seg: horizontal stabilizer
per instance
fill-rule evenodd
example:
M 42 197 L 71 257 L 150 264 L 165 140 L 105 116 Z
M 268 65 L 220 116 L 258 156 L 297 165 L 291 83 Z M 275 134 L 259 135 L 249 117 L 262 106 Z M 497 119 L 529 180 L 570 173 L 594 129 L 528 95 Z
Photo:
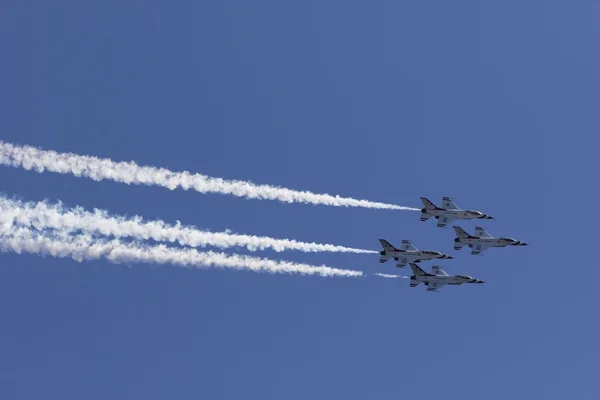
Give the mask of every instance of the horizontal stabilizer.
M 435 218 L 438 218 L 438 222 L 437 227 L 445 227 L 450 224 L 454 222 L 456 218 L 452 216 L 443 215 Z
M 460 239 L 455 239 L 454 246 L 454 250 L 460 250 L 466 245 L 458 240 Z

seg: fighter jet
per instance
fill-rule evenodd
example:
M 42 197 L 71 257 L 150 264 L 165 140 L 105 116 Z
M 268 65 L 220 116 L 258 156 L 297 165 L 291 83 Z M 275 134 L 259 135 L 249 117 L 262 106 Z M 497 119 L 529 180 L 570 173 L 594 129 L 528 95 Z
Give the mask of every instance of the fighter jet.
M 431 201 L 424 197 L 420 197 L 424 207 L 421 211 L 421 215 L 420 220 L 423 222 L 428 220 L 429 218 L 434 217 L 439 220 L 436 227 L 444 227 L 450 224 L 457 219 L 465 220 L 480 219 L 494 219 L 493 217 L 474 210 L 463 210 L 459 209 L 451 198 L 447 197 L 443 197 L 442 202 L 442 207 L 435 206 Z
M 437 292 L 440 288 L 446 285 L 462 285 L 465 283 L 484 283 L 484 282 L 465 275 L 460 275 L 450 276 L 438 266 L 432 266 L 432 273 L 427 273 L 417 265 L 411 262 L 410 266 L 413 272 L 413 275 L 410 279 L 410 287 L 415 287 L 422 283 L 427 287 L 427 291 L 433 291 Z
M 453 257 L 436 251 L 424 250 L 419 250 L 408 240 L 402 240 L 402 249 L 397 249 L 384 239 L 379 239 L 379 240 L 384 249 L 380 252 L 380 263 L 386 263 L 391 257 L 397 262 L 396 267 L 402 268 L 408 264 L 435 259 L 453 259 Z
M 477 255 L 491 247 L 521 246 L 525 246 L 529 244 L 510 238 L 495 238 L 487 232 L 481 227 L 475 227 L 475 236 L 471 236 L 461 228 L 457 226 L 453 226 L 457 236 L 454 241 L 454 249 L 459 250 L 467 244 L 472 250 L 471 254 Z

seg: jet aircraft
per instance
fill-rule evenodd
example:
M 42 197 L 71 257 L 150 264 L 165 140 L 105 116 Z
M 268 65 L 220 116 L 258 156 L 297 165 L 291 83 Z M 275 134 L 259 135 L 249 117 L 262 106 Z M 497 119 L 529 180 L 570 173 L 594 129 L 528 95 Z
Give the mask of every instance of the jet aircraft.
M 425 221 L 432 217 L 438 219 L 437 227 L 444 227 L 450 224 L 457 219 L 463 220 L 482 219 L 494 219 L 493 217 L 474 210 L 463 210 L 457 207 L 453 200 L 448 197 L 443 197 L 442 202 L 442 207 L 435 206 L 431 201 L 424 197 L 420 197 L 424 207 L 421 211 L 421 215 L 420 220 L 424 222 Z
M 529 244 L 510 238 L 495 238 L 487 232 L 481 227 L 475 227 L 475 236 L 470 235 L 461 228 L 457 226 L 453 226 L 457 236 L 454 240 L 454 250 L 461 250 L 466 245 L 472 249 L 471 254 L 477 255 L 491 247 L 521 246 L 525 246 Z
M 432 273 L 427 273 L 417 265 L 411 262 L 410 266 L 413 272 L 413 275 L 410 279 L 410 287 L 415 287 L 422 283 L 427 287 L 427 291 L 433 291 L 437 292 L 440 288 L 446 285 L 462 285 L 465 283 L 484 283 L 483 281 L 464 275 L 458 275 L 450 276 L 438 266 L 432 266 Z
M 379 240 L 384 249 L 380 252 L 380 263 L 384 263 L 392 258 L 397 262 L 396 267 L 402 268 L 408 264 L 435 259 L 453 259 L 453 257 L 440 252 L 428 250 L 419 250 L 408 240 L 402 240 L 402 244 L 401 249 L 397 249 L 384 239 L 379 239 Z

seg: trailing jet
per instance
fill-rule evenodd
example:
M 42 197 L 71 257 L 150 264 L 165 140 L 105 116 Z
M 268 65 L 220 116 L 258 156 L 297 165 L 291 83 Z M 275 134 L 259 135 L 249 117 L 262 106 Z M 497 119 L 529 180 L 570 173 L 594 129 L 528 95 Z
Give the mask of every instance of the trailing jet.
M 424 250 L 419 250 L 408 240 L 402 240 L 402 249 L 397 249 L 384 239 L 379 239 L 379 240 L 384 249 L 380 253 L 380 263 L 384 263 L 392 258 L 397 262 L 396 267 L 401 268 L 408 264 L 435 259 L 453 259 L 453 257 L 436 251 Z
M 424 207 L 421 211 L 420 221 L 426 221 L 432 217 L 434 217 L 439 220 L 436 227 L 444 227 L 450 224 L 457 219 L 463 220 L 482 219 L 494 219 L 493 217 L 474 210 L 463 210 L 459 209 L 451 198 L 447 197 L 443 197 L 442 202 L 442 207 L 435 206 L 431 201 L 424 197 L 420 197 Z
M 475 236 L 470 235 L 461 228 L 457 226 L 453 226 L 457 236 L 454 241 L 454 249 L 459 250 L 468 245 L 472 250 L 471 254 L 477 255 L 491 247 L 521 246 L 525 246 L 529 244 L 510 238 L 495 238 L 479 226 L 475 228 Z
M 410 279 L 410 287 L 415 287 L 422 283 L 427 287 L 427 291 L 433 291 L 437 292 L 440 288 L 446 285 L 462 285 L 465 283 L 484 283 L 484 282 L 465 275 L 458 275 L 450 276 L 438 266 L 432 266 L 432 273 L 427 273 L 417 265 L 411 262 L 410 266 L 413 272 L 413 275 Z

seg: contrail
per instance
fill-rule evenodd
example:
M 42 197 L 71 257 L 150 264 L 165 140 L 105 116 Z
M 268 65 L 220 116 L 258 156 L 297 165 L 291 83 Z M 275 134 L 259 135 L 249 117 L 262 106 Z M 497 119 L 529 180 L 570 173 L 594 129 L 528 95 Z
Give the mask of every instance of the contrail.
M 87 235 L 70 236 L 66 235 L 50 235 L 37 233 L 25 228 L 7 230 L 0 227 L 0 251 L 6 252 L 29 253 L 43 256 L 48 255 L 60 258 L 70 258 L 79 262 L 91 260 L 106 259 L 114 263 L 133 263 L 170 264 L 188 268 L 206 268 L 213 267 L 276 273 L 294 273 L 304 275 L 317 275 L 327 277 L 362 277 L 362 272 L 358 271 L 338 269 L 325 266 L 317 266 L 238 255 L 228 255 L 223 253 L 207 252 L 199 252 L 194 249 L 182 249 L 170 248 L 164 245 L 148 246 L 135 243 L 124 243 L 116 239 L 108 241 L 97 239 Z
M 403 279 L 408 279 L 408 277 L 406 276 L 397 275 L 389 274 L 378 273 L 374 273 L 374 275 L 385 278 L 392 279 L 400 278 Z
M 52 205 L 45 202 L 23 202 L 0 196 L 0 224 L 7 226 L 16 225 L 34 228 L 38 230 L 54 229 L 71 233 L 79 231 L 91 234 L 97 234 L 119 238 L 128 237 L 140 240 L 146 240 L 150 239 L 160 242 L 176 242 L 183 246 L 198 247 L 212 246 L 223 249 L 233 247 L 244 247 L 251 251 L 270 249 L 279 252 L 287 250 L 296 250 L 306 252 L 338 252 L 372 254 L 378 253 L 376 251 L 352 248 L 328 244 L 309 243 L 292 240 L 221 232 L 217 233 L 199 230 L 192 226 L 183 226 L 179 223 L 171 225 L 159 220 L 146 222 L 140 217 L 129 218 L 114 216 L 103 210 L 96 210 L 92 213 L 80 207 L 67 209 L 60 203 Z
M 116 162 L 108 159 L 44 150 L 30 146 L 20 146 L 0 141 L 0 164 L 32 170 L 42 174 L 45 170 L 62 174 L 71 174 L 78 177 L 86 177 L 96 181 L 109 180 L 128 184 L 132 184 L 164 187 L 172 190 L 179 188 L 186 190 L 191 189 L 201 193 L 214 193 L 227 194 L 246 198 L 275 200 L 288 203 L 300 203 L 347 207 L 358 207 L 380 209 L 417 211 L 420 209 L 390 204 L 323 194 L 319 194 L 306 191 L 298 191 L 269 185 L 257 184 L 248 181 L 228 180 L 187 172 L 174 172 L 166 169 L 147 166 L 140 166 L 133 162 Z

